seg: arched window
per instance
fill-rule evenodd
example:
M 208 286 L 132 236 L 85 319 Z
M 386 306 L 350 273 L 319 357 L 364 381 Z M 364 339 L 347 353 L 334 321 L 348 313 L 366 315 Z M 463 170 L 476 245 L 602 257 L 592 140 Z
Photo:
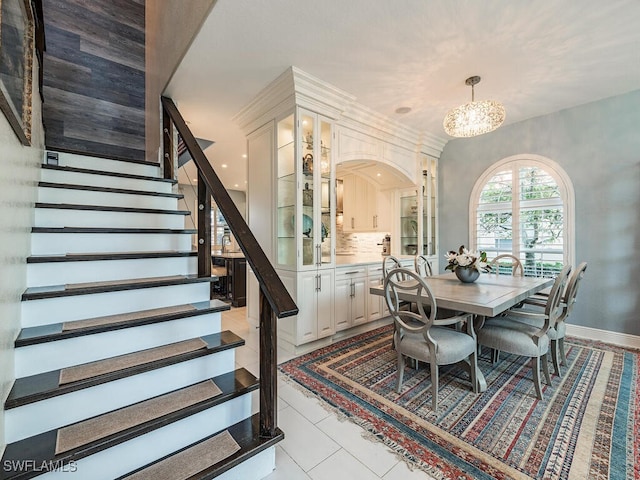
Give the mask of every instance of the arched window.
M 486 251 L 489 259 L 503 253 L 511 253 L 518 257 L 524 265 L 526 276 L 553 276 L 559 272 L 564 264 L 573 264 L 574 248 L 573 241 L 574 223 L 574 191 L 568 176 L 555 162 L 537 155 L 518 155 L 501 160 L 488 169 L 475 184 L 470 201 L 470 222 L 471 244 L 475 250 Z

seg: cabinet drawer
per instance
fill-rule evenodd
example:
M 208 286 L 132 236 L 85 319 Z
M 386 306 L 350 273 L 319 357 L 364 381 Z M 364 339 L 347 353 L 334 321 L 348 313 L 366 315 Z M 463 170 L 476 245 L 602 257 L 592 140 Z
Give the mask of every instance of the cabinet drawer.
M 336 278 L 340 277 L 341 278 L 352 278 L 366 276 L 367 274 L 367 266 L 354 266 L 352 267 L 345 267 L 336 269 Z

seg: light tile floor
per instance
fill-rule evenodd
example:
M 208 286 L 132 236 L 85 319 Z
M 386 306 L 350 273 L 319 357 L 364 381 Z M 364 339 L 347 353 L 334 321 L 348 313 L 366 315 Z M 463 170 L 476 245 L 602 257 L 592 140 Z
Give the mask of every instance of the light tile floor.
M 323 406 L 320 400 L 308 396 L 282 379 L 278 382 L 278 425 L 285 433 L 285 439 L 276 446 L 276 469 L 264 480 L 336 480 L 340 479 L 361 480 L 424 480 L 433 478 L 419 470 L 410 470 L 406 463 L 382 443 L 364 438 L 362 428 L 344 419 Z M 222 315 L 222 325 L 245 339 L 245 346 L 236 349 L 236 366 L 245 368 L 255 375 L 259 374 L 258 331 L 246 321 L 246 308 L 233 308 Z M 278 363 L 289 360 L 293 355 L 278 354 Z M 258 392 L 253 392 L 253 410 L 257 412 Z

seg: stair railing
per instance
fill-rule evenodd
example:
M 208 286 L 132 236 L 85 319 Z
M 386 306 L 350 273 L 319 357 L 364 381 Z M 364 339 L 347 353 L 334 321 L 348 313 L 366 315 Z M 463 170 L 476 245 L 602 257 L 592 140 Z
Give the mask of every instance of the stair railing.
M 296 315 L 299 310 L 225 188 L 172 100 L 167 97 L 161 97 L 163 112 L 163 155 L 165 178 L 173 178 L 177 160 L 174 154 L 173 137 L 174 127 L 180 135 L 198 170 L 198 276 L 211 276 L 211 198 L 212 196 L 253 271 L 259 284 L 259 302 L 260 388 L 260 436 L 270 438 L 277 436 L 277 350 L 276 319 Z

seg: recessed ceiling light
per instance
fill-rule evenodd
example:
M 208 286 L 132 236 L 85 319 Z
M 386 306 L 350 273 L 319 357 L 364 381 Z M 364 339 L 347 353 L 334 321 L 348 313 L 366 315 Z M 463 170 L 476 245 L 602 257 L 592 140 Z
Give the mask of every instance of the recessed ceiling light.
M 234 184 L 234 187 L 239 187 L 239 184 Z
M 400 107 L 395 110 L 395 113 L 400 114 L 404 114 L 408 113 L 412 110 L 410 107 L 406 107 Z
M 197 178 L 195 178 L 191 179 L 195 182 L 197 182 Z
M 242 154 L 242 158 L 247 158 L 247 155 L 246 154 Z
M 221 167 L 223 168 L 227 168 L 227 164 L 222 164 Z
M 377 173 L 377 177 L 381 177 L 381 173 Z

